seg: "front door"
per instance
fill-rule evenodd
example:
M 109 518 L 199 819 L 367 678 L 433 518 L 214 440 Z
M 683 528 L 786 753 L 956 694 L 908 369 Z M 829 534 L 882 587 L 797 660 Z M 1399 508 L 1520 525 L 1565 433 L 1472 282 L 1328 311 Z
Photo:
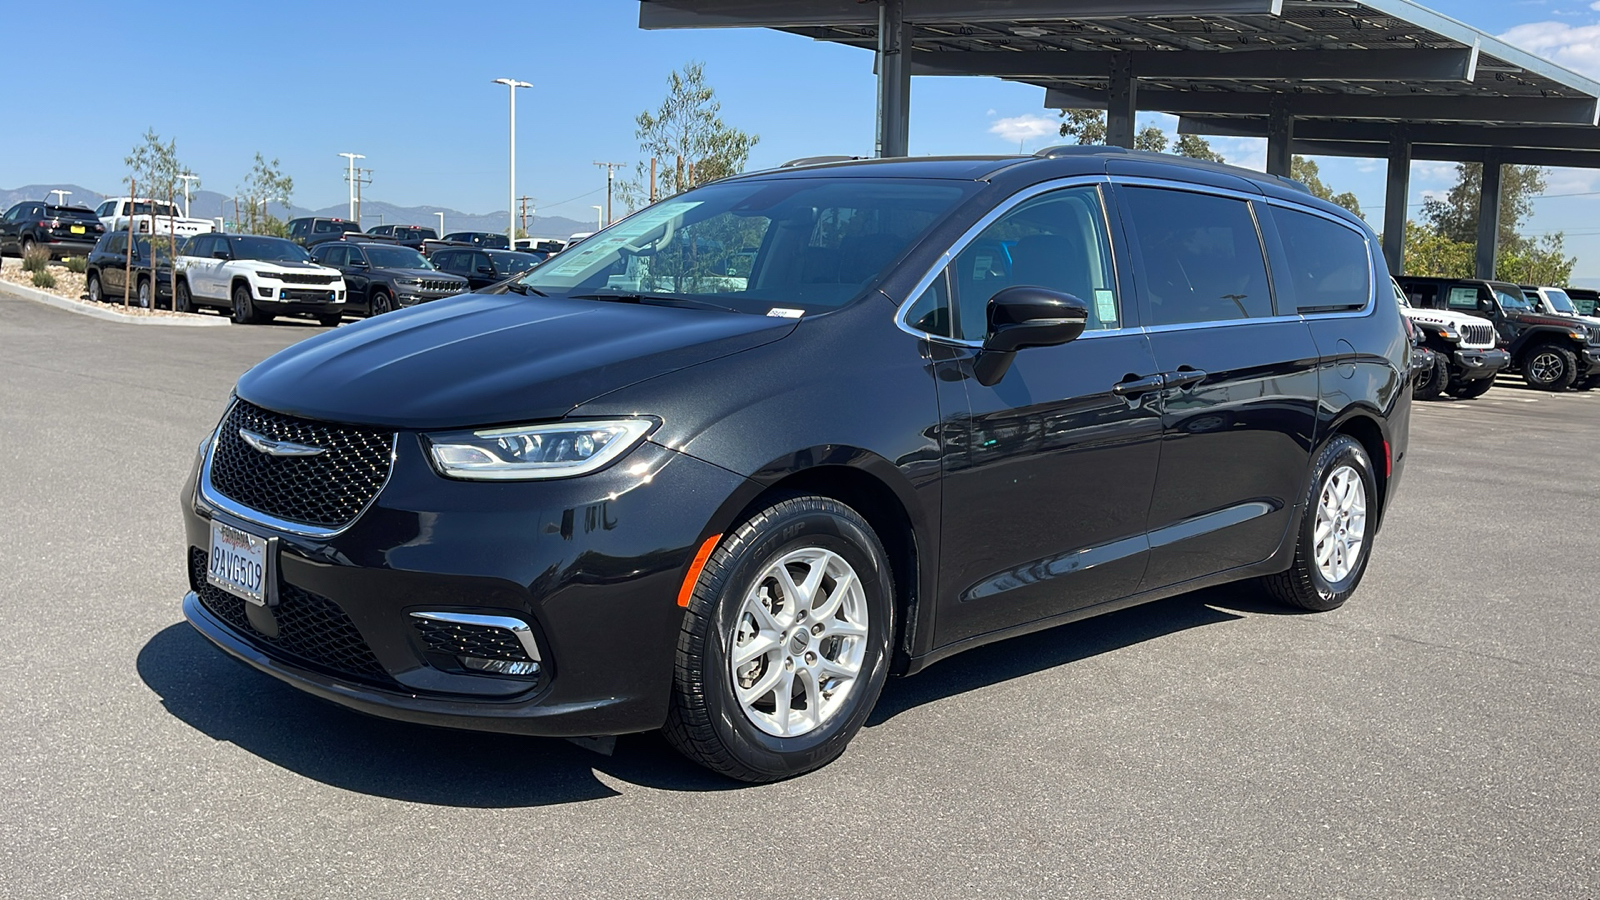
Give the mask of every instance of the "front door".
M 953 334 L 968 344 L 937 369 L 942 409 L 966 409 L 966 416 L 947 416 L 940 600 L 936 640 L 942 646 L 1135 593 L 1147 563 L 1146 518 L 1157 468 L 1161 432 L 1157 385 L 1143 381 L 1158 372 L 1147 338 L 1130 319 L 1135 310 L 1119 288 L 1100 186 L 1086 185 L 1043 192 L 1017 204 L 967 244 L 947 270 Z M 971 345 L 987 336 L 987 302 L 998 290 L 1015 285 L 1041 286 L 1076 296 L 1089 305 L 1091 316 L 1083 337 L 1061 346 L 1021 350 L 999 383 L 985 387 L 974 377 L 973 365 L 982 352 Z

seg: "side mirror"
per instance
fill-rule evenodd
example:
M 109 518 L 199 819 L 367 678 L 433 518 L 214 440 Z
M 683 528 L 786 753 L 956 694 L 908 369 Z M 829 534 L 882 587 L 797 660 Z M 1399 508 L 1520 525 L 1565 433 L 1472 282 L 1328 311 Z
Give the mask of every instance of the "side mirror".
M 212 258 L 220 260 L 226 260 L 230 259 L 230 254 L 224 250 L 217 250 L 212 252 Z
M 476 268 L 476 274 L 493 276 L 494 270 L 490 267 L 480 266 Z
M 1081 335 L 1087 325 L 1088 309 L 1084 301 L 1072 295 L 1039 287 L 1018 286 L 1003 289 L 991 298 L 987 306 L 988 334 L 975 365 L 975 374 L 980 384 L 991 387 L 1003 378 L 1018 350 L 1033 347 L 1055 346 L 1072 341 Z
M 1479 298 L 1477 301 L 1477 309 L 1483 312 L 1493 312 L 1493 304 L 1487 298 Z

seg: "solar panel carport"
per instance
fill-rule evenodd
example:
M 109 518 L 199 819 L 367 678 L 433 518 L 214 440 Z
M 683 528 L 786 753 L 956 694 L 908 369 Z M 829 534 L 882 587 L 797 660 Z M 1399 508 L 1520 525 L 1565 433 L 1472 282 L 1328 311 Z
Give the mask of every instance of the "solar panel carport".
M 993 76 L 1045 87 L 1045 107 L 1107 109 L 1108 143 L 1131 148 L 1139 109 L 1177 114 L 1180 133 L 1267 138 L 1267 171 L 1287 176 L 1293 153 L 1388 158 L 1383 247 L 1392 272 L 1400 272 L 1411 160 L 1481 161 L 1483 172 L 1476 267 L 1479 277 L 1491 277 L 1495 264 L 1501 165 L 1600 167 L 1600 84 L 1408 0 L 641 0 L 641 28 L 766 27 L 876 51 L 879 156 L 908 154 L 910 75 Z

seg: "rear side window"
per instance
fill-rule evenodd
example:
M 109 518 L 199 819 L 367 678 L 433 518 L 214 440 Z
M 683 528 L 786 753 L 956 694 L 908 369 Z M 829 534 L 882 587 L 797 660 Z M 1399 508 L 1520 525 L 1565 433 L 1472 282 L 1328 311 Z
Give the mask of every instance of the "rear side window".
M 1372 279 L 1370 252 L 1365 237 L 1354 230 L 1324 217 L 1281 207 L 1273 207 L 1272 216 L 1282 240 L 1290 271 L 1278 279 L 1280 287 L 1291 286 L 1293 299 L 1300 312 L 1321 312 L 1364 308 L 1370 296 Z
M 1143 283 L 1149 299 L 1151 325 L 1175 325 L 1273 316 L 1273 307 L 1263 251 L 1254 216 L 1248 201 L 1180 190 L 1135 187 L 1123 189 L 1133 236 L 1141 251 Z

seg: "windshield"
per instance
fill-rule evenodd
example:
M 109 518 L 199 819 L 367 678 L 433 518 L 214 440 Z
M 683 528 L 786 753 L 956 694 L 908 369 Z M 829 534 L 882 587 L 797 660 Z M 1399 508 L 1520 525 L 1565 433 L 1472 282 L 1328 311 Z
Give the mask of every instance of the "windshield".
M 1534 307 L 1527 299 L 1520 290 L 1513 289 L 1501 286 L 1495 286 L 1494 291 L 1503 309 L 1510 309 L 1527 312 L 1534 311 Z
M 1411 305 L 1408 299 L 1398 284 L 1391 279 L 1391 288 L 1397 302 L 1402 308 L 1410 308 Z
M 764 316 L 777 307 L 790 314 L 842 306 L 856 297 L 962 199 L 980 188 L 976 183 L 922 180 L 793 178 L 715 184 L 674 197 L 640 211 L 576 245 L 530 273 L 521 283 L 545 293 L 638 293 L 671 298 L 714 298 L 714 304 Z
M 133 215 L 155 215 L 165 217 L 180 217 L 180 213 L 177 208 L 169 204 L 160 202 L 139 201 L 132 204 Z
M 542 258 L 517 252 L 489 250 L 485 252 L 492 258 L 497 270 L 509 276 L 523 273 L 528 271 L 544 260 Z
M 1572 300 L 1563 290 L 1555 288 L 1547 288 L 1543 291 L 1554 309 L 1559 312 L 1567 314 L 1576 314 L 1576 309 Z
M 1577 298 L 1573 298 L 1573 303 L 1579 314 L 1586 316 L 1591 316 L 1595 314 L 1597 303 L 1596 299 Z
M 279 261 L 290 261 L 301 262 L 310 260 L 309 255 L 299 246 L 287 240 L 277 238 L 253 236 L 237 236 L 228 238 L 234 258 L 244 260 Z
M 391 247 L 367 246 L 363 248 L 371 265 L 378 268 L 417 269 L 432 269 L 434 268 L 417 250 L 399 246 Z

